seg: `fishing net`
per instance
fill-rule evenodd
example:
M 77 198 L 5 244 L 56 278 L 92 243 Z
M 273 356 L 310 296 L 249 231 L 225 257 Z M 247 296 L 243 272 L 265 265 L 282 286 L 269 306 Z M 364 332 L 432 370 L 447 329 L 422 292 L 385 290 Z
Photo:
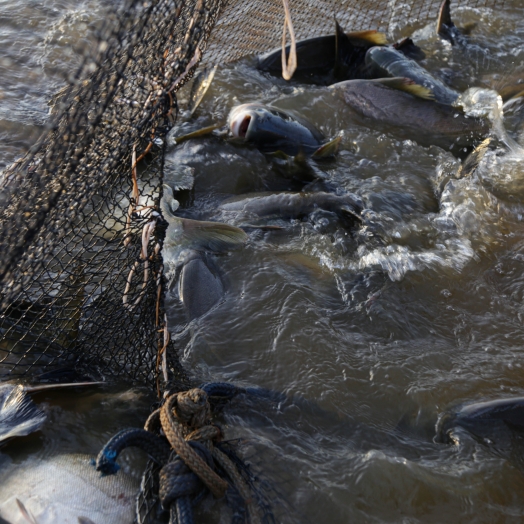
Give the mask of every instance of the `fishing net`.
M 280 46 L 284 18 L 281 0 L 196 0 L 153 0 L 148 2 L 128 1 L 107 18 L 99 32 L 98 53 L 85 60 L 69 86 L 59 94 L 47 131 L 28 153 L 3 173 L 0 197 L 0 376 L 32 376 L 58 368 L 68 367 L 122 377 L 138 383 L 159 386 L 159 377 L 186 382 L 186 376 L 168 339 L 163 310 L 164 279 L 161 249 L 166 225 L 158 211 L 162 190 L 164 140 L 177 114 L 177 90 L 190 79 L 199 62 L 219 64 Z M 335 16 L 346 30 L 376 28 L 393 32 L 397 21 L 419 22 L 436 18 L 439 3 L 425 0 L 411 3 L 352 0 L 293 0 L 290 7 L 297 39 L 332 32 Z M 504 0 L 475 0 L 454 3 L 454 8 L 464 5 L 502 7 Z

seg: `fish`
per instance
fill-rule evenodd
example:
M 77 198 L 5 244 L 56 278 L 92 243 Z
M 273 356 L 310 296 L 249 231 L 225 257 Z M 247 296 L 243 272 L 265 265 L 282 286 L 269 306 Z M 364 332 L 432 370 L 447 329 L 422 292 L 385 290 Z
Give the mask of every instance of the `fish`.
M 473 439 L 486 447 L 490 452 L 515 464 L 519 469 L 524 470 L 523 447 L 524 421 L 524 397 L 515 397 L 470 403 L 448 411 L 440 415 L 436 424 L 434 442 L 448 444 L 460 444 L 465 436 Z
M 365 53 L 371 46 L 386 45 L 387 41 L 385 34 L 374 30 L 361 31 L 345 33 L 336 20 L 335 23 L 335 34 L 320 36 L 296 42 L 297 68 L 294 73 L 294 79 L 307 83 L 311 83 L 319 85 L 330 85 L 331 83 L 347 79 L 360 77 L 364 68 Z M 261 71 L 269 73 L 275 76 L 280 76 L 282 71 L 282 49 L 278 48 L 259 57 L 257 67 Z M 286 53 L 288 56 L 290 47 L 286 46 Z
M 82 382 L 80 383 L 56 384 L 41 384 L 32 386 L 9 383 L 0 384 L 0 445 L 13 438 L 30 434 L 40 429 L 46 420 L 46 415 L 31 399 L 29 394 L 65 388 L 102 385 L 104 382 Z
M 354 112 L 364 117 L 363 123 L 393 127 L 400 136 L 414 140 L 425 146 L 437 145 L 450 149 L 458 155 L 465 148 L 470 148 L 490 131 L 489 120 L 467 116 L 461 108 L 438 103 L 431 99 L 431 91 L 405 78 L 390 78 L 374 80 L 351 80 L 333 85 L 330 89 L 334 90 Z
M 357 223 L 361 220 L 360 216 L 363 209 L 363 204 L 359 197 L 350 193 L 340 195 L 324 192 L 277 192 L 275 193 L 258 193 L 243 195 L 229 199 L 220 204 L 219 210 L 227 212 L 236 212 L 247 215 L 253 215 L 260 217 L 299 218 L 308 215 L 318 209 L 322 209 L 333 212 L 344 218 L 349 218 Z
M 399 51 L 391 47 L 372 47 L 366 54 L 365 61 L 369 74 L 370 78 L 397 77 L 408 78 L 416 83 L 430 90 L 432 95 L 432 99 L 443 104 L 452 104 L 459 98 L 459 93 L 447 86 L 440 80 L 434 77 L 425 69 L 415 61 L 407 57 Z
M 160 203 L 162 214 L 168 225 L 164 242 L 163 257 L 169 262 L 176 262 L 176 258 L 183 250 L 188 248 L 198 251 L 224 252 L 244 244 L 247 240 L 247 235 L 243 230 L 231 225 L 218 222 L 200 221 L 178 217 L 173 214 L 180 204 L 175 200 L 172 188 L 164 183 L 163 188 L 163 197 Z
M 27 518 L 33 518 L 37 524 L 96 523 L 127 524 L 133 521 L 136 495 L 139 488 L 139 480 L 121 472 L 117 475 L 102 477 L 91 464 L 91 457 L 86 455 L 62 454 L 43 459 L 32 456 L 20 463 L 3 463 L 0 469 L 0 518 L 12 524 L 29 524 Z
M 205 256 L 196 252 L 192 252 L 191 256 L 185 262 L 181 270 L 178 282 L 178 290 L 179 298 L 184 306 L 186 312 L 187 320 L 191 321 L 202 316 L 210 310 L 218 303 L 222 300 L 225 292 L 223 283 L 216 269 Z
M 301 154 L 307 155 L 316 158 L 321 158 L 335 154 L 340 138 L 338 137 L 328 142 L 323 135 L 307 121 L 291 113 L 258 103 L 248 103 L 233 108 L 228 117 L 228 124 L 233 137 L 254 145 L 263 152 L 268 153 L 282 152 L 287 155 L 295 156 Z
M 453 22 L 451 17 L 450 0 L 443 0 L 443 1 L 440 7 L 436 27 L 437 35 L 442 39 L 448 41 L 451 45 L 466 46 L 468 42 L 467 34 L 473 27 L 469 27 L 461 29 L 457 28 Z

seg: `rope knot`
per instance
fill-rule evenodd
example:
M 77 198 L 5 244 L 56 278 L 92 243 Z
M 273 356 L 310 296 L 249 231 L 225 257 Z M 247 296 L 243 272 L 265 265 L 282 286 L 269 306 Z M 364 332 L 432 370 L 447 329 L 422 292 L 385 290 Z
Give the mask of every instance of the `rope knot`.
M 207 424 L 211 417 L 211 408 L 208 401 L 208 396 L 206 392 L 199 388 L 195 388 L 185 392 L 179 392 L 176 396 L 176 402 L 173 407 L 175 415 L 183 424 L 192 429 L 197 429 Z

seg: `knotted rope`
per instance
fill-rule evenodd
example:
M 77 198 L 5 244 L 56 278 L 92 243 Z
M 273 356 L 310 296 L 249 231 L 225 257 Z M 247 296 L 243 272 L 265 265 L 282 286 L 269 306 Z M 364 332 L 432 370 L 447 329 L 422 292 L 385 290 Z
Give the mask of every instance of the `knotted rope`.
M 208 400 L 208 394 L 204 389 L 196 388 L 191 390 L 168 395 L 162 406 L 152 413 L 147 420 L 143 429 L 127 429 L 116 434 L 101 450 L 96 461 L 96 468 L 104 474 L 115 474 L 120 467 L 115 463 L 122 450 L 128 447 L 139 447 L 147 453 L 152 461 L 161 466 L 158 476 L 158 497 L 163 509 L 169 511 L 171 523 L 186 524 L 193 522 L 192 505 L 207 489 L 217 498 L 222 498 L 229 489 L 233 496 L 240 497 L 247 510 L 252 523 L 257 524 L 261 522 L 250 488 L 229 456 L 214 445 L 221 440 L 221 429 L 211 422 L 211 407 Z M 230 398 L 246 390 L 227 384 L 209 384 L 204 386 L 211 395 Z M 217 471 L 221 472 L 225 479 Z

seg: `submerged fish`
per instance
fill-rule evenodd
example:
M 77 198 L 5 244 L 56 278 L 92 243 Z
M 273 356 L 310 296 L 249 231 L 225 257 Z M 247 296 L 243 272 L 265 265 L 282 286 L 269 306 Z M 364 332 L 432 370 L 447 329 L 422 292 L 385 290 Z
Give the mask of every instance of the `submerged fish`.
M 459 93 L 445 85 L 442 81 L 434 77 L 425 69 L 412 59 L 408 58 L 402 53 L 395 49 L 390 47 L 374 47 L 369 50 L 366 55 L 366 64 L 370 76 L 374 78 L 393 77 L 401 77 L 408 78 L 417 84 L 429 89 L 431 92 L 435 101 L 445 104 L 453 104 L 459 96 Z
M 187 320 L 191 321 L 205 314 L 223 298 L 225 292 L 223 283 L 217 270 L 209 259 L 204 254 L 192 251 L 190 255 L 186 258 L 178 276 L 178 297 L 185 309 Z
M 524 432 L 524 397 L 501 399 L 471 404 L 464 406 L 457 411 L 444 414 L 439 420 L 436 428 L 438 441 L 445 442 L 450 441 L 450 432 L 455 428 L 460 426 L 476 436 L 497 443 L 497 436 L 506 438 L 509 431 Z
M 102 477 L 91 464 L 91 458 L 86 455 L 59 455 L 54 457 L 42 459 L 31 457 L 20 463 L 3 463 L 0 468 L 0 517 L 11 524 L 28 524 L 26 514 L 34 519 L 37 524 L 74 524 L 91 522 L 96 523 L 127 524 L 133 521 L 136 495 L 139 487 L 139 481 L 121 472 L 117 475 Z
M 297 68 L 294 74 L 294 78 L 300 81 L 322 85 L 328 85 L 334 82 L 352 78 L 357 78 L 361 76 L 364 68 L 364 60 L 366 52 L 371 46 L 386 45 L 387 41 L 384 34 L 374 30 L 345 33 L 336 21 L 335 34 L 316 37 L 296 42 Z M 282 71 L 282 49 L 280 48 L 260 57 L 257 65 L 258 69 L 276 76 L 280 76 Z M 288 56 L 290 47 L 286 46 L 286 53 Z
M 164 257 L 171 260 L 185 248 L 204 251 L 223 252 L 239 246 L 247 241 L 247 234 L 242 230 L 224 223 L 192 220 L 175 216 L 174 214 L 179 204 L 174 198 L 172 188 L 164 184 L 164 195 L 161 201 L 161 208 L 164 218 L 168 223 L 164 245 Z
M 371 122 L 396 128 L 405 137 L 415 140 L 423 145 L 440 145 L 446 148 L 453 146 L 468 147 L 488 133 L 490 128 L 488 121 L 480 118 L 468 117 L 461 109 L 442 104 L 431 100 L 431 94 L 427 89 L 415 84 L 411 80 L 402 78 L 391 78 L 376 80 L 353 80 L 336 84 L 332 87 L 353 110 L 364 117 L 366 123 Z
M 323 192 L 306 192 L 300 193 L 284 192 L 276 193 L 259 193 L 244 195 L 227 200 L 220 205 L 219 209 L 223 211 L 233 211 L 248 215 L 255 215 L 259 217 L 299 218 L 307 215 L 318 209 L 322 209 L 336 213 L 340 216 L 354 220 L 359 221 L 363 206 L 362 201 L 356 196 L 350 193 L 339 195 Z
M 300 153 L 317 157 L 331 156 L 335 152 L 339 142 L 338 138 L 326 143 L 325 137 L 307 121 L 282 110 L 256 103 L 242 104 L 232 109 L 228 118 L 228 123 L 233 136 L 254 145 L 263 152 L 272 153 L 279 151 L 294 156 Z

